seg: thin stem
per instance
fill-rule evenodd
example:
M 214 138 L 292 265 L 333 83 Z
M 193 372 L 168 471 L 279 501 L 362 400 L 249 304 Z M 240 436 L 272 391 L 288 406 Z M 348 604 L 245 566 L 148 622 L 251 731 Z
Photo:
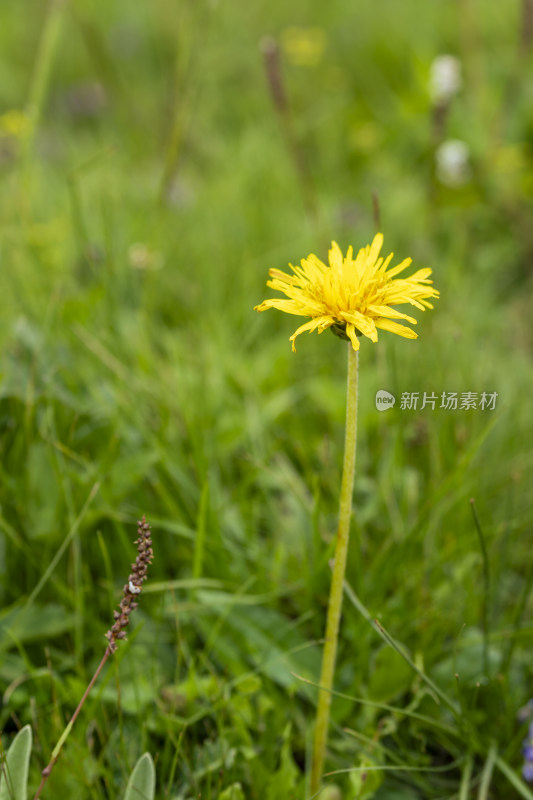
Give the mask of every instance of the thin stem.
M 26 112 L 28 119 L 28 130 L 23 149 L 23 162 L 26 169 L 31 155 L 35 136 L 46 95 L 53 59 L 59 43 L 61 23 L 66 0 L 50 0 L 44 23 L 43 30 L 37 53 L 36 61 L 26 108 Z
M 277 113 L 282 133 L 284 137 L 288 153 L 293 163 L 296 175 L 300 185 L 304 202 L 309 215 L 316 222 L 318 217 L 316 198 L 310 170 L 301 146 L 294 132 L 291 113 L 291 109 L 283 78 L 279 48 L 276 40 L 271 37 L 265 37 L 261 43 L 269 88 L 273 104 Z
M 533 0 L 522 0 L 521 28 L 520 45 L 520 56 L 521 60 L 529 55 L 533 42 Z
M 408 654 L 405 648 L 398 643 L 388 632 L 378 620 L 374 619 L 372 623 L 374 627 L 381 636 L 411 667 L 422 680 L 427 684 L 434 694 L 437 702 L 439 697 L 443 701 L 454 714 L 460 720 L 460 712 L 456 707 L 452 699 L 440 689 L 436 683 L 418 667 Z
M 490 677 L 489 672 L 490 668 L 489 661 L 489 613 L 490 591 L 490 571 L 488 554 L 484 535 L 477 512 L 474 499 L 470 500 L 474 520 L 480 543 L 483 562 L 483 578 L 484 584 L 483 607 L 483 665 L 485 676 Z
M 196 579 L 202 577 L 206 533 L 209 496 L 209 485 L 206 479 L 203 487 L 197 519 L 197 525 L 194 550 L 193 569 L 193 578 Z
M 41 781 L 33 800 L 38 800 L 42 790 L 56 763 L 63 745 L 70 733 L 77 717 L 109 656 L 112 651 L 108 645 L 103 656 L 78 705 L 75 711 L 57 743 L 52 753 L 50 761 L 47 766 L 43 769 Z
M 381 229 L 381 217 L 379 197 L 377 190 L 372 190 L 372 201 L 373 217 L 375 232 L 378 233 Z
M 63 746 L 70 733 L 77 718 L 89 694 L 100 674 L 109 656 L 116 651 L 118 641 L 126 639 L 125 629 L 129 625 L 131 612 L 138 606 L 136 599 L 142 590 L 142 586 L 147 576 L 147 569 L 153 558 L 151 529 L 144 515 L 138 523 L 138 537 L 136 541 L 138 553 L 128 578 L 128 582 L 124 587 L 119 611 L 114 611 L 114 623 L 105 635 L 108 640 L 108 646 L 73 715 L 63 732 L 51 755 L 50 761 L 42 772 L 42 778 L 34 798 L 37 800 L 57 761 Z
M 333 570 L 328 609 L 320 682 L 320 688 L 324 690 L 319 692 L 311 773 L 311 796 L 319 791 L 322 778 L 330 714 L 331 697 L 336 657 L 339 626 L 342 606 L 343 588 L 348 550 L 356 456 L 357 425 L 358 351 L 353 350 L 351 343 L 348 343 L 348 373 L 344 460 L 340 499 L 339 518 Z

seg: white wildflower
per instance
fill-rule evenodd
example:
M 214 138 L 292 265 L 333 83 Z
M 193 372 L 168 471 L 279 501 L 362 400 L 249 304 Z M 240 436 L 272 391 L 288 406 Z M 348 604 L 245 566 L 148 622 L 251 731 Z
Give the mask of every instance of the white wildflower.
M 430 72 L 430 93 L 433 101 L 437 104 L 448 103 L 455 94 L 461 89 L 462 83 L 462 75 L 461 62 L 454 55 L 439 55 L 432 61 Z
M 465 142 L 455 139 L 444 140 L 438 148 L 436 152 L 436 169 L 437 177 L 442 184 L 454 188 L 464 185 L 469 179 L 471 175 L 469 147 Z

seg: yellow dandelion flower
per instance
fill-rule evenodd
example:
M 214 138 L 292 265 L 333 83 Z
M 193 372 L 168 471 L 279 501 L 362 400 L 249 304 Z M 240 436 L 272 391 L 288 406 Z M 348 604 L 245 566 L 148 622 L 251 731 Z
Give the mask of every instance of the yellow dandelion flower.
M 438 298 L 439 292 L 431 286 L 432 282 L 429 277 L 433 271 L 428 268 L 420 269 L 408 278 L 397 278 L 413 262 L 410 257 L 388 270 L 393 254 L 384 258 L 379 256 L 383 243 L 383 235 L 378 233 L 371 244 L 359 250 L 354 260 L 352 246 L 344 257 L 337 243 L 333 242 L 329 254 L 329 267 L 313 254 L 301 260 L 301 267 L 290 265 L 294 275 L 270 268 L 267 286 L 284 294 L 289 299 L 279 298 L 267 299 L 254 308 L 260 312 L 272 307 L 297 316 L 310 317 L 309 321 L 299 327 L 290 338 L 294 352 L 296 337 L 305 331 L 321 333 L 328 328 L 341 337 L 350 340 L 355 351 L 359 349 L 358 337 L 364 335 L 374 342 L 378 340 L 378 329 L 386 330 L 404 337 L 414 339 L 418 335 L 410 328 L 396 320 L 402 320 L 416 325 L 416 319 L 395 309 L 396 305 L 409 304 L 421 310 L 433 307 L 427 298 Z

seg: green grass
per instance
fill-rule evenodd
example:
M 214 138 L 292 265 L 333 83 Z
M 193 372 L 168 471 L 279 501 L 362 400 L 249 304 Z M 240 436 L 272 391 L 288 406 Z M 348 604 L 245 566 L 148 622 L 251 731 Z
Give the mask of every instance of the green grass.
M 267 270 L 315 253 L 324 258 L 330 243 L 365 245 L 375 232 L 371 193 L 377 193 L 386 248 L 431 268 L 442 298 L 419 321 L 417 343 L 386 334 L 361 346 L 358 460 L 351 545 L 327 769 L 355 771 L 331 777 L 344 799 L 404 800 L 480 797 L 532 797 L 517 783 L 525 728 L 515 716 L 531 695 L 532 672 L 531 352 L 533 132 L 530 55 L 519 51 L 521 3 L 490 4 L 481 11 L 471 2 L 294 3 L 90 2 L 39 4 L 28 17 L 13 0 L 5 0 L 0 11 L 1 374 L 0 381 L 0 725 L 4 748 L 25 723 L 33 725 L 32 791 L 102 654 L 108 629 L 134 554 L 135 522 L 144 512 L 153 527 L 155 559 L 129 634 L 88 699 L 42 796 L 122 798 L 133 765 L 145 750 L 155 758 L 158 797 L 185 800 L 303 800 L 310 750 L 340 479 L 345 396 L 345 352 L 332 335 L 300 337 L 296 356 L 287 341 L 298 320 L 251 309 L 267 295 Z M 438 183 L 428 82 L 431 60 L 450 51 L 463 63 L 464 86 L 450 109 L 445 136 L 466 141 L 471 151 L 472 179 L 456 190 Z M 281 52 L 291 132 L 310 179 L 301 181 L 270 96 L 259 45 L 266 35 L 286 42 L 288 27 L 321 28 L 325 50 L 315 65 L 300 65 Z M 375 410 L 375 392 L 383 388 L 393 392 L 498 392 L 496 411 Z M 488 557 L 491 596 L 485 595 L 482 551 L 469 499 L 475 499 Z M 26 138 L 11 135 L 3 113 L 29 110 Z M 377 619 L 417 672 L 360 610 Z M 482 634 L 486 609 L 488 648 Z

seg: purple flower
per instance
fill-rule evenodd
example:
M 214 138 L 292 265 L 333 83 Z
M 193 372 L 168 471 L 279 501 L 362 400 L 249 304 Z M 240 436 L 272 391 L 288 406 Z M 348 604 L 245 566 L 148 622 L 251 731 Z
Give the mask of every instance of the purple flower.
M 533 745 L 530 740 L 524 740 L 523 753 L 525 760 L 533 763 Z
M 528 701 L 528 703 L 518 711 L 518 718 L 521 722 L 525 722 L 529 720 L 528 734 L 527 738 L 523 740 L 523 749 L 524 763 L 522 769 L 522 774 L 525 781 L 533 783 L 533 698 Z

